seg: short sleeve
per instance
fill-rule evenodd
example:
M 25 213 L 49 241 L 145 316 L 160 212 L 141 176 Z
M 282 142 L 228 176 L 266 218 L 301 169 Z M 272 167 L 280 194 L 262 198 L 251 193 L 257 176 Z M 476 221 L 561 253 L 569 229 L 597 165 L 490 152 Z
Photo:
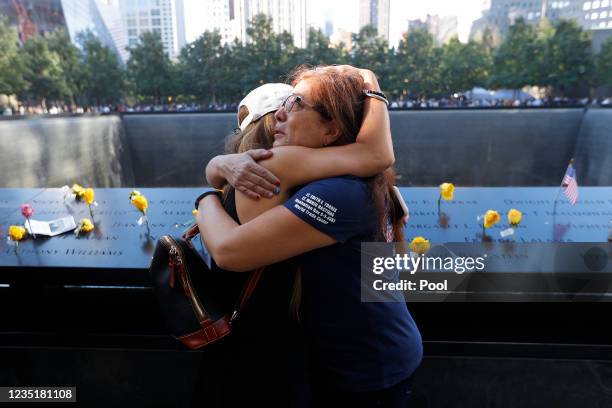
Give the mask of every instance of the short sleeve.
M 295 215 L 315 228 L 342 243 L 346 242 L 349 238 L 361 234 L 371 225 L 370 218 L 374 216 L 370 210 L 370 202 L 368 186 L 364 181 L 356 178 L 349 178 L 340 177 L 321 180 L 310 183 L 299 190 L 283 205 Z

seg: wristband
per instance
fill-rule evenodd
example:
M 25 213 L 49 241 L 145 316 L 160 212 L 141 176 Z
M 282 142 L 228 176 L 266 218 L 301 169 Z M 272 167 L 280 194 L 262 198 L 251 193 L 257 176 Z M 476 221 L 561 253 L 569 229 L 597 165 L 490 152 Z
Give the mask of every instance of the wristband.
M 197 198 L 195 201 L 195 209 L 197 210 L 199 206 L 199 202 L 205 197 L 208 195 L 209 195 L 213 194 L 218 196 L 221 201 L 222 199 L 222 191 L 220 190 L 211 190 L 204 193 L 197 197 Z
M 369 97 L 371 97 L 382 101 L 388 106 L 390 105 L 386 96 L 383 92 L 371 90 L 362 90 L 363 94 Z

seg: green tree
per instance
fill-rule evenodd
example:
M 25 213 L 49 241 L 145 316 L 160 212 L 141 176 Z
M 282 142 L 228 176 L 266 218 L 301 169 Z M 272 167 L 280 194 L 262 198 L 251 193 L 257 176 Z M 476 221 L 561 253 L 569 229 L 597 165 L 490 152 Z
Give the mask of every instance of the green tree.
M 372 70 L 379 78 L 380 88 L 393 95 L 393 89 L 392 78 L 390 77 L 391 69 L 391 54 L 388 43 L 386 40 L 379 36 L 376 28 L 370 25 L 362 27 L 356 37 L 352 62 L 355 66 Z
M 221 45 L 221 37 L 218 31 L 210 32 L 206 31 L 197 39 L 183 48 L 179 58 L 179 70 L 181 78 L 183 78 L 183 92 L 194 95 L 199 100 L 205 102 L 217 102 L 217 97 L 226 85 L 223 73 L 224 68 L 223 64 L 227 63 L 225 54 L 229 51 Z
M 151 100 L 155 103 L 161 103 L 167 96 L 176 94 L 176 89 L 172 89 L 174 85 L 172 64 L 169 58 L 164 51 L 163 44 L 159 35 L 151 32 L 145 32 L 140 36 L 138 44 L 130 48 L 130 57 L 127 63 L 127 69 L 131 83 L 136 94 L 140 95 L 146 100 Z
M 396 87 L 403 93 L 415 94 L 419 97 L 425 97 L 434 95 L 441 92 L 441 66 L 442 50 L 434 46 L 433 36 L 423 29 L 414 29 L 405 33 L 400 41 L 395 58 L 395 79 Z
M 523 18 L 518 18 L 513 25 L 511 25 L 507 36 L 504 42 L 497 48 L 493 58 L 493 67 L 489 82 L 489 85 L 494 88 L 502 88 L 519 89 L 528 85 L 538 85 L 541 81 L 541 68 L 544 55 L 544 44 L 538 37 L 538 33 L 534 27 L 526 23 Z
M 612 86 L 612 36 L 603 43 L 600 52 L 597 56 L 596 61 L 596 77 L 595 84 L 599 86 Z
M 28 84 L 24 78 L 24 67 L 18 45 L 19 41 L 16 29 L 8 25 L 8 18 L 0 15 L 0 94 L 17 94 L 27 90 Z
M 456 92 L 469 90 L 476 86 L 484 86 L 489 74 L 491 63 L 491 56 L 486 48 L 475 42 L 471 41 L 467 44 L 462 44 L 456 36 L 443 46 L 442 52 L 441 71 L 441 78 L 445 93 L 450 94 Z
M 125 73 L 119 62 L 118 58 L 109 48 L 105 47 L 93 33 L 89 31 L 82 33 L 77 37 L 82 49 L 82 60 L 81 83 L 83 95 L 87 98 L 88 103 L 97 105 L 118 102 L 124 94 L 125 84 Z
M 69 93 L 69 97 L 71 98 L 73 103 L 75 103 L 75 97 L 79 96 L 83 90 L 83 68 L 77 47 L 73 45 L 68 34 L 64 29 L 60 28 L 55 30 L 47 36 L 48 45 L 50 50 L 58 55 L 60 59 L 60 64 Z
M 470 37 L 470 41 L 474 41 L 479 44 L 483 47 L 487 49 L 488 52 L 492 53 L 494 49 L 498 47 L 502 42 L 502 36 L 498 27 L 485 26 L 484 30 L 476 30 Z
M 296 63 L 295 52 L 292 36 L 286 32 L 277 35 L 273 32 L 272 23 L 272 19 L 263 14 L 259 14 L 254 17 L 247 29 L 248 41 L 245 49 L 250 69 L 246 73 L 246 79 L 250 89 L 265 83 L 283 81 L 286 77 L 287 73 L 292 70 Z
M 299 54 L 297 52 L 298 48 L 294 44 L 293 36 L 288 31 L 284 31 L 277 35 L 277 45 L 276 54 L 278 57 L 279 70 L 278 77 L 280 81 L 285 81 L 288 79 L 288 75 L 293 71 L 295 67 L 303 62 L 297 59 Z
M 30 84 L 28 95 L 32 98 L 41 102 L 44 107 L 47 101 L 62 101 L 71 96 L 71 91 L 62 68 L 61 57 L 57 52 L 52 51 L 49 47 L 49 43 L 48 38 L 41 36 L 36 36 L 29 39 L 20 50 L 25 66 L 24 73 L 24 77 Z
M 227 46 L 227 50 L 224 56 L 226 60 L 225 64 L 227 77 L 229 83 L 228 96 L 228 100 L 233 102 L 238 101 L 248 93 L 252 88 L 253 80 L 250 71 L 251 67 L 250 54 L 246 46 L 241 43 L 237 38 L 233 43 Z
M 348 55 L 339 47 L 335 47 L 331 45 L 328 37 L 319 29 L 312 28 L 309 28 L 307 43 L 305 49 L 296 51 L 298 55 L 297 54 L 298 63 L 302 63 L 314 65 L 344 64 L 348 62 Z
M 555 26 L 554 34 L 546 41 L 545 54 L 545 63 L 543 64 L 542 81 L 544 85 L 552 86 L 562 94 L 565 94 L 566 90 L 573 88 L 581 84 L 585 85 L 591 82 L 594 69 L 594 59 L 591 46 L 591 38 L 590 33 L 584 30 L 573 21 L 561 20 Z
M 475 42 L 479 42 L 485 49 L 488 53 L 492 54 L 494 50 L 501 42 L 499 33 L 495 31 L 491 28 L 487 26 L 483 31 L 481 40 Z

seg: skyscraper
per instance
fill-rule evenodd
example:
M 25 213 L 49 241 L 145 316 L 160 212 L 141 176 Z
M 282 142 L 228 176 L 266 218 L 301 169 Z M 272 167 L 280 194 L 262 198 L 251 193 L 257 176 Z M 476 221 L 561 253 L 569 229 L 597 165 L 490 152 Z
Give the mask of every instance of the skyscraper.
M 372 25 L 377 29 L 379 36 L 389 41 L 389 28 L 390 6 L 390 0 L 359 0 L 359 28 L 363 27 L 367 25 Z
M 80 33 L 88 30 L 94 33 L 102 43 L 112 50 L 119 58 L 122 63 L 126 63 L 129 55 L 126 49 L 128 43 L 126 34 L 117 0 L 61 0 L 69 34 L 72 40 L 75 41 Z
M 130 47 L 137 44 L 139 36 L 145 32 L 152 32 L 159 35 L 163 44 L 165 53 L 172 59 L 177 58 L 179 50 L 178 43 L 176 5 L 175 0 L 121 0 L 121 11 L 127 32 L 128 44 Z
M 330 38 L 330 43 L 335 46 L 339 46 L 342 45 L 343 49 L 352 54 L 353 49 L 355 45 L 356 38 L 356 34 L 339 28 L 334 32 Z
M 264 14 L 272 18 L 273 29 L 275 33 L 280 33 L 286 31 L 292 35 L 294 43 L 297 47 L 302 47 L 306 46 L 308 29 L 310 25 L 306 0 L 230 0 L 228 12 L 231 29 L 236 37 L 242 42 L 248 41 L 246 30 L 250 21 L 258 14 Z M 206 0 L 214 2 L 216 0 Z
M 202 26 L 205 30 L 210 31 L 217 30 L 221 36 L 221 40 L 224 44 L 233 42 L 236 37 L 238 36 L 239 26 L 236 16 L 234 13 L 234 8 L 238 6 L 236 0 L 203 0 L 206 5 L 202 8 L 207 11 L 201 16 L 202 20 Z
M 0 0 L 0 15 L 8 17 L 9 24 L 16 26 L 19 34 L 20 41 L 23 43 L 33 36 L 39 34 L 43 34 L 54 30 L 60 27 L 66 28 L 66 21 L 60 0 Z
M 176 0 L 176 27 L 178 50 L 179 52 L 185 46 L 186 42 L 185 16 L 184 0 Z
M 408 21 L 408 29 L 424 29 L 431 34 L 434 39 L 435 44 L 439 46 L 444 44 L 452 38 L 453 36 L 458 35 L 458 20 L 456 16 L 448 16 L 430 15 L 428 14 L 425 21 L 420 20 L 420 19 Z
M 334 25 L 332 20 L 331 17 L 327 16 L 324 24 L 323 33 L 329 38 L 333 35 L 334 31 Z
M 583 27 L 592 29 L 592 30 L 608 28 L 612 28 L 612 1 L 608 0 L 597 0 L 593 1 L 579 1 L 581 7 L 575 7 L 571 11 L 573 16 L 580 22 L 581 22 Z M 550 7 L 554 6 L 554 3 L 558 6 L 561 2 L 553 2 Z M 564 3 L 568 3 L 566 0 Z
M 77 43 L 78 35 L 84 31 L 91 31 L 103 44 L 114 52 L 123 64 L 127 59 L 127 39 L 118 7 L 117 0 L 0 0 L 0 14 L 7 16 L 10 24 L 16 24 L 22 42 L 35 35 L 49 32 L 59 28 L 65 28 L 73 43 Z
M 491 28 L 502 36 L 506 35 L 509 27 L 517 18 L 521 17 L 531 24 L 537 24 L 543 16 L 553 22 L 559 19 L 574 19 L 583 29 L 594 30 L 608 28 L 612 28 L 612 0 L 561 0 L 557 1 L 543 0 L 519 2 L 512 0 L 491 0 L 489 8 L 483 12 L 482 17 L 473 23 L 470 38 L 475 38 L 487 27 Z

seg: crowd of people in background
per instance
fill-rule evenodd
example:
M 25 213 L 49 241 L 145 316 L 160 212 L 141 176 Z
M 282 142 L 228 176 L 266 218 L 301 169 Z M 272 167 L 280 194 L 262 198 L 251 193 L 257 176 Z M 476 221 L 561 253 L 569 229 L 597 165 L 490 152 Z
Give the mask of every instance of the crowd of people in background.
M 554 106 L 612 106 L 612 98 L 589 98 L 573 99 L 565 97 L 553 97 L 555 98 L 541 99 L 532 98 L 527 100 L 515 99 L 479 99 L 457 98 L 434 98 L 417 100 L 417 99 L 400 100 L 391 102 L 390 109 L 415 109 L 438 108 L 468 108 L 505 107 L 509 108 L 516 107 L 531 107 Z
M 118 105 L 109 104 L 89 106 L 85 107 L 74 105 L 51 105 L 47 106 L 37 105 L 33 106 L 19 105 L 16 109 L 9 106 L 4 107 L 0 106 L 0 116 L 54 115 L 79 114 L 85 114 L 90 113 L 99 114 L 122 113 L 163 112 L 234 112 L 237 108 L 237 103 L 227 104 L 219 104 L 201 105 L 196 103 L 182 104 L 160 104 L 154 105 L 150 104 L 136 105 L 131 106 L 122 104 Z
M 174 112 L 235 112 L 237 108 L 237 103 L 225 104 L 215 104 L 203 105 L 196 103 L 174 103 L 170 104 L 102 105 L 98 105 L 85 107 L 73 105 L 52 105 L 45 107 L 38 105 L 34 106 L 18 105 L 17 109 L 9 106 L 0 107 L 0 114 L 5 117 L 10 116 L 77 114 L 93 113 L 98 114 L 123 113 Z M 391 102 L 389 108 L 395 110 L 419 109 L 454 108 L 495 108 L 573 106 L 612 106 L 612 98 L 590 98 L 574 99 L 558 97 L 547 99 L 530 99 L 526 100 L 514 99 L 470 99 L 459 97 L 461 98 L 436 98 L 395 100 Z

